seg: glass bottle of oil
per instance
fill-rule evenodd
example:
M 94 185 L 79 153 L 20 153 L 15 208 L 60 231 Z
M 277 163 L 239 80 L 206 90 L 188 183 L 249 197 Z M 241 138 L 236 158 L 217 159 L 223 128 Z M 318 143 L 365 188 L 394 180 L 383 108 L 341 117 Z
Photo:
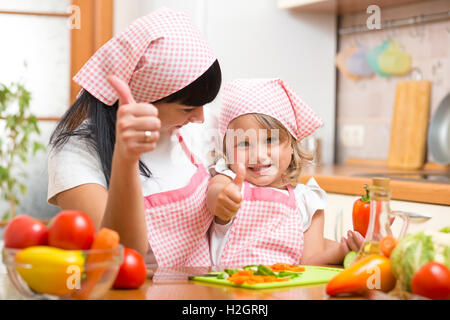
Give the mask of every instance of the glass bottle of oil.
M 370 205 L 370 217 L 369 224 L 364 242 L 360 249 L 357 259 L 358 259 L 371 254 L 381 254 L 379 242 L 382 238 L 388 235 L 394 236 L 390 227 L 396 216 L 399 217 L 403 220 L 403 226 L 398 239 L 402 238 L 405 234 L 408 226 L 408 219 L 402 212 L 396 211 L 391 211 L 390 206 L 391 189 L 389 185 L 391 180 L 388 178 L 373 178 L 371 187 L 369 185 Z

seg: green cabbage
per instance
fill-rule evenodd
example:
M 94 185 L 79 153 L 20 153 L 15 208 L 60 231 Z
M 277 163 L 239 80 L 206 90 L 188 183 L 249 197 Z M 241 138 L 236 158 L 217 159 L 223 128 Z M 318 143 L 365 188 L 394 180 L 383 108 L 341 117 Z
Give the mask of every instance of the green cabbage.
M 450 233 L 450 226 L 448 226 L 443 228 L 439 231 L 445 233 Z
M 411 281 L 416 271 L 424 264 L 429 261 L 434 261 L 442 263 L 446 265 L 450 268 L 450 233 L 434 232 L 425 231 L 407 235 L 403 238 L 392 252 L 390 257 L 391 263 L 391 268 L 394 275 L 399 281 L 403 290 L 411 291 Z

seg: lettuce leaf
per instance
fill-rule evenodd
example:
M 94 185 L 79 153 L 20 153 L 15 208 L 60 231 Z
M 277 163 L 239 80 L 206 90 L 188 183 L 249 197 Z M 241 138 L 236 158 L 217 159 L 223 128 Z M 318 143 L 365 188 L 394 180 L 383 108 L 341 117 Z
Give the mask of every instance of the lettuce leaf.
M 449 269 L 450 267 L 450 246 L 446 246 L 444 250 L 444 256 L 445 264 Z
M 426 235 L 423 231 L 415 234 L 409 234 L 403 238 L 393 251 L 390 258 L 391 262 L 391 268 L 394 275 L 399 281 L 402 288 L 411 292 L 411 281 L 416 271 L 426 262 L 434 260 L 435 256 L 433 241 L 431 235 Z

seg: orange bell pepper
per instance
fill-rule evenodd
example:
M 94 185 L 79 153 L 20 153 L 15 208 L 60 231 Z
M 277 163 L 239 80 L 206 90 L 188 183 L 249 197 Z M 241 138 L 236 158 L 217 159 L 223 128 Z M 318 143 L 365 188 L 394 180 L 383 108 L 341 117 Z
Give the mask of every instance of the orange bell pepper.
M 329 281 L 326 287 L 326 293 L 331 296 L 334 296 L 342 294 L 363 294 L 370 290 L 380 290 L 384 292 L 391 291 L 395 286 L 396 280 L 391 271 L 390 260 L 385 255 L 373 254 L 362 258 L 347 268 L 342 271 Z

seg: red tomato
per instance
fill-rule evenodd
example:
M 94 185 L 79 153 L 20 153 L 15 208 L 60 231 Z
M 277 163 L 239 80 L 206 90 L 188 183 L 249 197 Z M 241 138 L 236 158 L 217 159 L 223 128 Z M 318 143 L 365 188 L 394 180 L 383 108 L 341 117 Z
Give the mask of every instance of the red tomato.
M 73 250 L 85 250 L 90 249 L 95 235 L 95 227 L 93 222 L 89 216 L 81 211 L 71 210 L 62 211 L 53 219 L 49 228 L 48 241 L 49 245 L 52 246 L 64 249 Z
M 437 262 L 431 261 L 424 264 L 415 274 L 412 280 L 411 284 L 413 293 L 435 300 L 450 300 L 450 269 L 444 265 Z
M 7 248 L 12 248 L 21 249 L 32 246 L 43 245 L 47 245 L 48 230 L 45 224 L 34 218 L 25 215 L 21 215 L 16 217 L 10 221 L 5 229 L 4 234 L 4 246 Z
M 136 289 L 140 287 L 144 282 L 147 275 L 145 262 L 142 256 L 138 252 L 134 250 L 129 248 L 124 248 L 124 259 L 122 264 L 117 275 L 114 283 L 112 288 L 119 289 Z

